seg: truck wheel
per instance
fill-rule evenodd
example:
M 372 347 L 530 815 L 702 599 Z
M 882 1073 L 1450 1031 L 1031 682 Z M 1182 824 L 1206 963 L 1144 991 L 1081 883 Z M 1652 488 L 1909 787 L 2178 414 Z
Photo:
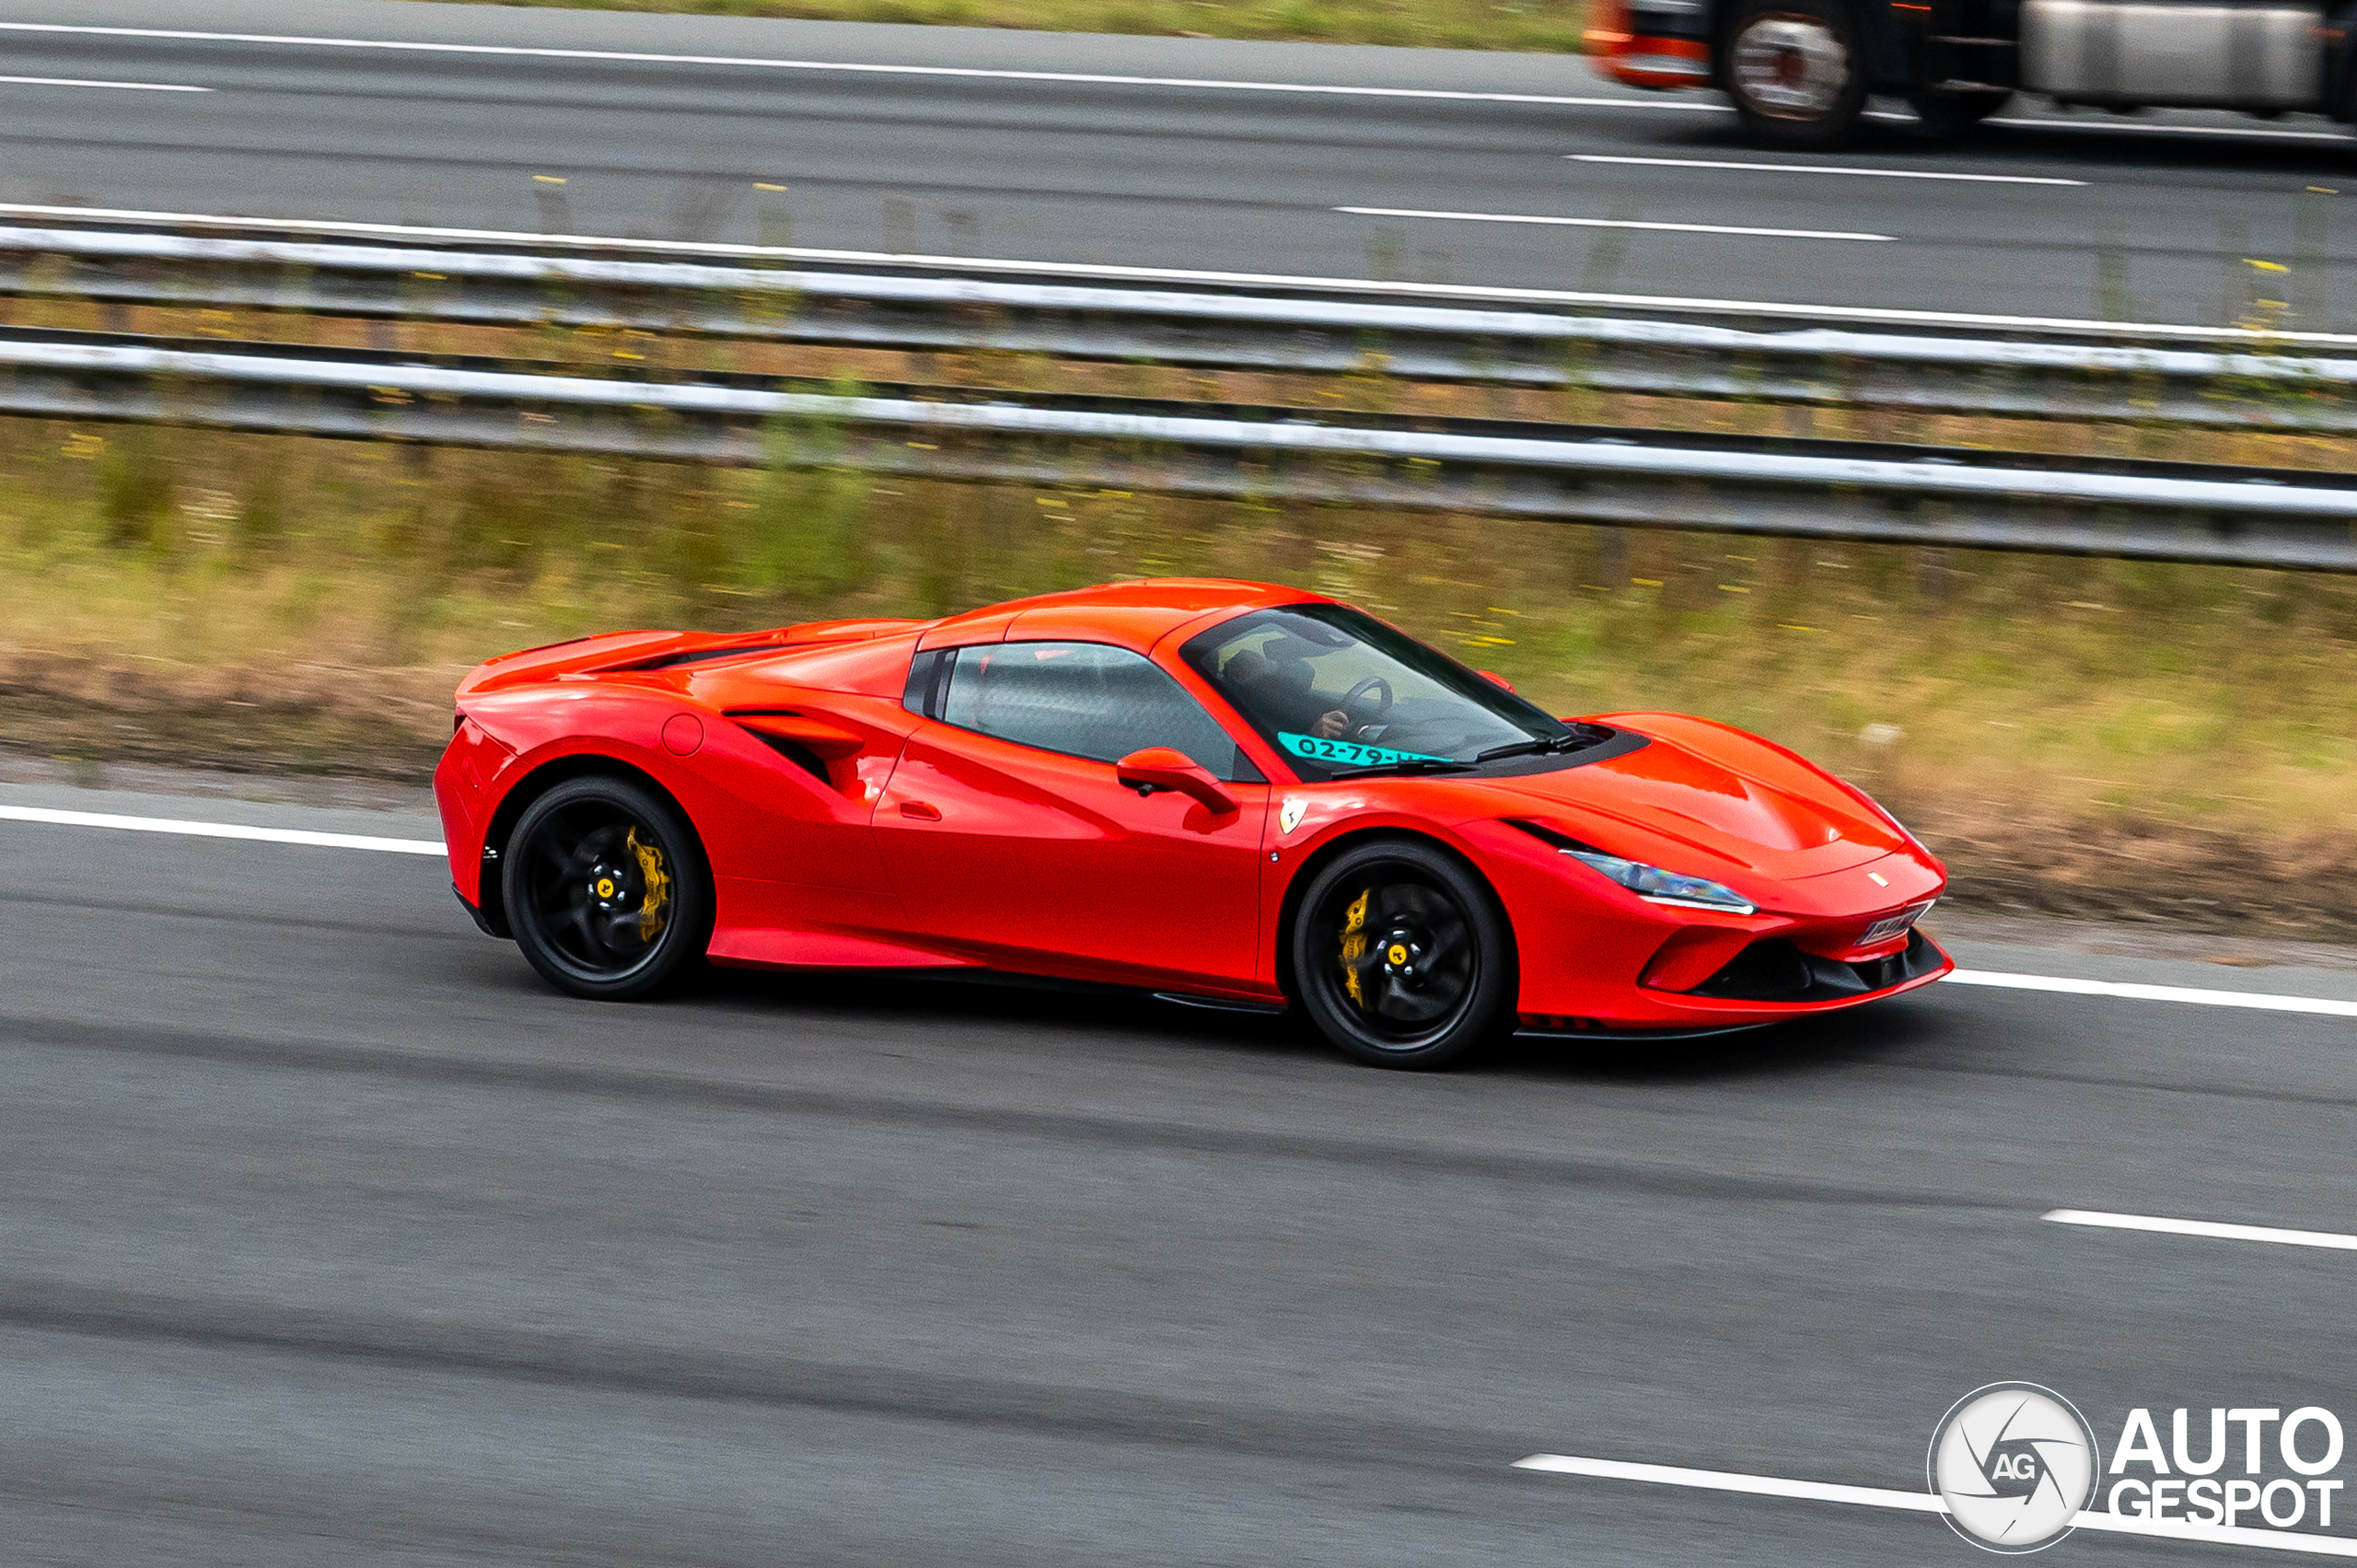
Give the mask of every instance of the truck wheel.
M 1744 0 L 1720 40 L 1719 72 L 1745 129 L 1755 141 L 1782 147 L 1829 148 L 1844 145 L 1854 135 L 1865 104 L 1866 85 L 1850 14 L 1838 0 Z
M 1925 89 L 1909 98 L 1925 133 L 1943 139 L 1964 135 L 2008 102 L 2013 95 L 2007 91 L 1945 92 Z

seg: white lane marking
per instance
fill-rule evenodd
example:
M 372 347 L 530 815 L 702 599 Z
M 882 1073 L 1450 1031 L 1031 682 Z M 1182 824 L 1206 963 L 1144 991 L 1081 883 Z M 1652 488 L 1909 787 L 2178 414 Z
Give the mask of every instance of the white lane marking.
M 196 226 L 421 240 L 461 240 L 546 250 L 576 249 L 1004 273 L 1124 282 L 1187 283 L 1418 297 L 1776 316 L 1815 320 L 2082 332 L 2108 337 L 2160 337 L 2279 347 L 2288 343 L 2357 345 L 2357 333 L 2265 331 L 2239 328 L 1668 296 L 1636 295 L 1473 285 L 1423 284 L 1334 276 L 1249 273 L 640 238 L 56 205 L 0 203 L 0 214 L 72 219 L 88 223 Z
M 1564 155 L 1569 160 L 1585 163 L 1725 170 L 1838 175 L 1912 180 L 2075 187 L 2084 187 L 2088 182 L 2073 179 L 1961 172 L 1894 169 L 1847 166 L 1785 164 L 1602 155 Z
M 2047 1221 L 2069 1225 L 2357 1251 L 2357 1235 L 2066 1209 L 2058 1209 L 2040 1216 Z
M 30 23 L 0 23 L 0 30 L 392 52 L 570 60 L 605 63 L 726 66 L 804 72 L 825 72 L 1144 87 L 1710 112 L 1733 112 L 1726 105 L 1587 96 L 1565 96 L 999 69 L 452 43 Z
M 443 842 L 257 827 L 237 824 L 20 807 L 0 806 L 0 820 L 65 826 L 85 827 L 332 848 L 437 856 L 447 853 Z
M 1942 982 L 2147 1001 L 2158 1001 L 2339 1016 L 2357 1017 L 2357 1002 L 2270 993 L 2097 981 L 1957 969 L 1947 975 Z
M 2349 143 L 2350 135 L 2336 133 L 2237 127 L 2201 127 L 2137 123 L 2128 121 L 2084 122 L 2023 118 L 1991 118 L 1984 123 L 2023 128 L 2113 132 L 2122 134 L 2172 134 L 2259 138 Z
M 0 84 L 115 89 L 123 90 L 187 93 L 210 93 L 215 89 L 200 86 L 12 75 L 0 75 Z
M 1332 210 L 1350 215 L 1504 224 L 1557 226 L 1708 234 L 1746 237 L 1882 242 L 1893 241 L 1896 237 L 1871 233 L 1778 228 L 1523 215 L 1510 215 L 1341 205 Z
M 1514 1469 L 1757 1495 L 1836 1503 L 1922 1513 L 1946 1514 L 1945 1504 L 1931 1493 L 1554 1454 L 1536 1454 L 1514 1462 Z M 2073 1527 L 2164 1539 L 2357 1558 L 2357 1540 L 2285 1530 L 2205 1525 L 2181 1520 L 2153 1520 L 2089 1509 L 2075 1516 Z
M 1783 1478 L 1553 1454 L 1536 1454 L 1515 1461 L 1513 1468 L 1549 1472 L 1780 1497 L 1832 1502 L 1932 1513 L 1947 1512 L 1942 1499 L 1931 1493 L 1794 1480 Z

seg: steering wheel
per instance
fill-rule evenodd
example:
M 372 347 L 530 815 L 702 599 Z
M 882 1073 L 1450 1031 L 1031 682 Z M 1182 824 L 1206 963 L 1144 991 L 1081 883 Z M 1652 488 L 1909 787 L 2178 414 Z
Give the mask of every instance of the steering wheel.
M 1364 678 L 1355 684 L 1341 701 L 1341 707 L 1354 719 L 1360 718 L 1356 709 L 1360 699 L 1380 688 L 1379 703 L 1362 723 L 1381 723 L 1391 711 L 1395 702 L 1394 692 L 1387 679 L 1378 675 Z

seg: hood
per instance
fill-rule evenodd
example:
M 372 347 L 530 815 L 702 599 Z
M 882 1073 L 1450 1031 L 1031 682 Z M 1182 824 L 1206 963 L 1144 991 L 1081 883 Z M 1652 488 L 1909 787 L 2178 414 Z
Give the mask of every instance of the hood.
M 1747 873 L 1784 881 L 1838 872 L 1901 852 L 1922 853 L 1921 847 L 1861 793 L 1781 747 L 1713 721 L 1665 714 L 1607 714 L 1594 720 L 1650 737 L 1650 745 L 1585 766 L 1494 781 L 1487 789 L 1509 815 L 1527 817 L 1618 854 L 1691 874 Z

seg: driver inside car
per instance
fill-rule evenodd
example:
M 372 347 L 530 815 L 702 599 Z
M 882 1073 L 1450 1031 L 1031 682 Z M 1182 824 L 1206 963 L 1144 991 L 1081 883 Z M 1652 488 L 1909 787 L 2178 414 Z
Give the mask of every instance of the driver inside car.
M 1355 727 L 1343 707 L 1321 708 L 1325 701 L 1315 691 L 1308 664 L 1300 660 L 1272 661 L 1256 650 L 1247 649 L 1234 655 L 1219 672 L 1230 696 L 1257 724 L 1270 729 L 1294 729 L 1324 739 L 1350 738 Z

